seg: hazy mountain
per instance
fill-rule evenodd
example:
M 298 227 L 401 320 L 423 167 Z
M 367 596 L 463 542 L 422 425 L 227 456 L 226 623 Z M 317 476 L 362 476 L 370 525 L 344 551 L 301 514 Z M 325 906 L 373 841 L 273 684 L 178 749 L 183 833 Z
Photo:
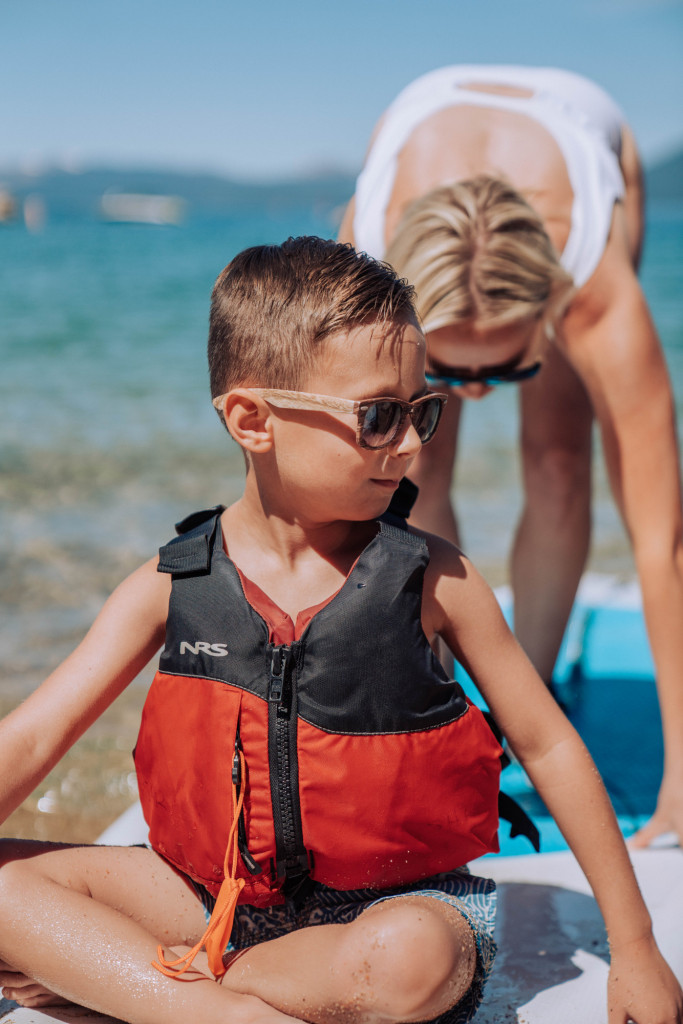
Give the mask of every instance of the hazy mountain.
M 328 173 L 297 180 L 269 183 L 245 183 L 209 174 L 176 172 L 171 170 L 144 170 L 132 168 L 96 168 L 77 173 L 54 169 L 32 175 L 0 170 L 0 184 L 20 202 L 28 195 L 41 195 L 52 215 L 99 216 L 99 206 L 102 195 L 107 191 L 153 194 L 166 194 L 178 196 L 186 202 L 188 217 L 224 215 L 255 209 L 276 211 L 297 208 L 332 209 L 347 202 L 353 192 L 354 175 Z
M 646 172 L 647 196 L 655 200 L 669 201 L 683 199 L 683 148 L 677 152 L 649 167 Z
M 323 212 L 339 211 L 353 193 L 355 174 L 330 172 L 295 180 L 267 183 L 240 182 L 214 174 L 128 168 L 106 168 L 102 167 L 75 173 L 57 169 L 32 174 L 0 169 L 0 187 L 10 192 L 20 205 L 27 195 L 37 194 L 43 199 L 52 216 L 75 216 L 98 217 L 100 200 L 105 191 L 175 195 L 185 200 L 188 217 L 218 216 L 259 209 L 271 212 L 307 208 Z M 649 200 L 683 200 L 683 149 L 646 168 L 647 192 Z

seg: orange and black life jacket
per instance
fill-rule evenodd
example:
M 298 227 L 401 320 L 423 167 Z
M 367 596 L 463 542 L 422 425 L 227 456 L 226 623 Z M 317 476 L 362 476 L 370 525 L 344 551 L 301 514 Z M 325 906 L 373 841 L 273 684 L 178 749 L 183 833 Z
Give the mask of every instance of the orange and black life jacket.
M 424 574 L 429 555 L 423 538 L 384 520 L 335 597 L 313 616 L 300 638 L 289 645 L 272 644 L 265 621 L 246 599 L 238 572 L 223 549 L 219 507 L 190 517 L 177 527 L 180 535 L 160 550 L 159 571 L 173 574 L 165 647 L 144 708 L 135 757 L 141 800 L 153 847 L 172 864 L 217 895 L 225 878 L 227 845 L 239 850 L 231 869 L 239 883 L 238 901 L 264 906 L 283 902 L 309 877 L 335 889 L 387 888 L 451 869 L 497 848 L 497 807 L 501 749 L 479 710 L 467 701 L 458 683 L 448 679 L 423 633 L 420 615 Z

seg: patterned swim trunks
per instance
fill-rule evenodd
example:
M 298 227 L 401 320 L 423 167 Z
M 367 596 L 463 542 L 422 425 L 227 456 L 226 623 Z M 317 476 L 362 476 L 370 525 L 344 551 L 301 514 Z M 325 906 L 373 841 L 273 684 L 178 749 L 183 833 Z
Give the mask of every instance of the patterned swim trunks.
M 473 931 L 477 952 L 477 960 L 473 982 L 465 996 L 450 1010 L 436 1019 L 434 1024 L 464 1024 L 471 1020 L 483 996 L 484 987 L 495 959 L 496 947 L 493 937 L 496 903 L 495 883 L 491 880 L 471 875 L 465 867 L 388 890 L 368 889 L 342 891 L 331 889 L 317 882 L 298 908 L 288 904 L 261 909 L 245 904 L 237 906 L 229 950 L 241 950 L 282 936 L 305 927 L 327 924 L 344 924 L 355 920 L 361 913 L 377 903 L 411 894 L 434 898 L 450 904 L 464 917 Z M 215 901 L 207 891 L 195 883 L 194 887 L 203 904 L 208 920 Z

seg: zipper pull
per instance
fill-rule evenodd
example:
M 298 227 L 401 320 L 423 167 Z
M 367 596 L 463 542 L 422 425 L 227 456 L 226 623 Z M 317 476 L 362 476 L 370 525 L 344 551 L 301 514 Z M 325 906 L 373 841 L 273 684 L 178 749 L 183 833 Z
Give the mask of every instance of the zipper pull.
M 274 647 L 271 656 L 269 691 L 269 701 L 280 702 L 282 696 L 284 681 L 283 662 L 284 660 L 282 656 L 283 651 L 282 647 Z
M 286 693 L 285 691 L 287 671 L 291 662 L 292 651 L 290 647 L 284 645 L 272 648 L 269 685 L 269 700 L 279 705 L 285 711 L 287 706 Z
M 247 870 L 253 875 L 261 874 L 262 869 L 248 850 L 244 805 L 242 805 L 238 820 L 238 848 Z M 232 782 L 235 789 L 235 795 L 239 799 L 242 781 L 242 766 L 243 756 L 240 735 L 238 726 L 235 739 L 234 752 L 232 764 Z

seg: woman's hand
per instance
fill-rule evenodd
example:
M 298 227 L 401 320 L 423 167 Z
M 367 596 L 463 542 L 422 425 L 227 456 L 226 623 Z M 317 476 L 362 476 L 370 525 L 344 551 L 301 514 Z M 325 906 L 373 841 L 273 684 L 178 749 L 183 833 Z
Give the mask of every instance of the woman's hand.
M 625 1024 L 631 1020 L 635 1024 L 683 1024 L 683 990 L 657 948 L 653 937 L 628 943 L 611 951 L 611 964 L 608 982 L 608 1024 Z

